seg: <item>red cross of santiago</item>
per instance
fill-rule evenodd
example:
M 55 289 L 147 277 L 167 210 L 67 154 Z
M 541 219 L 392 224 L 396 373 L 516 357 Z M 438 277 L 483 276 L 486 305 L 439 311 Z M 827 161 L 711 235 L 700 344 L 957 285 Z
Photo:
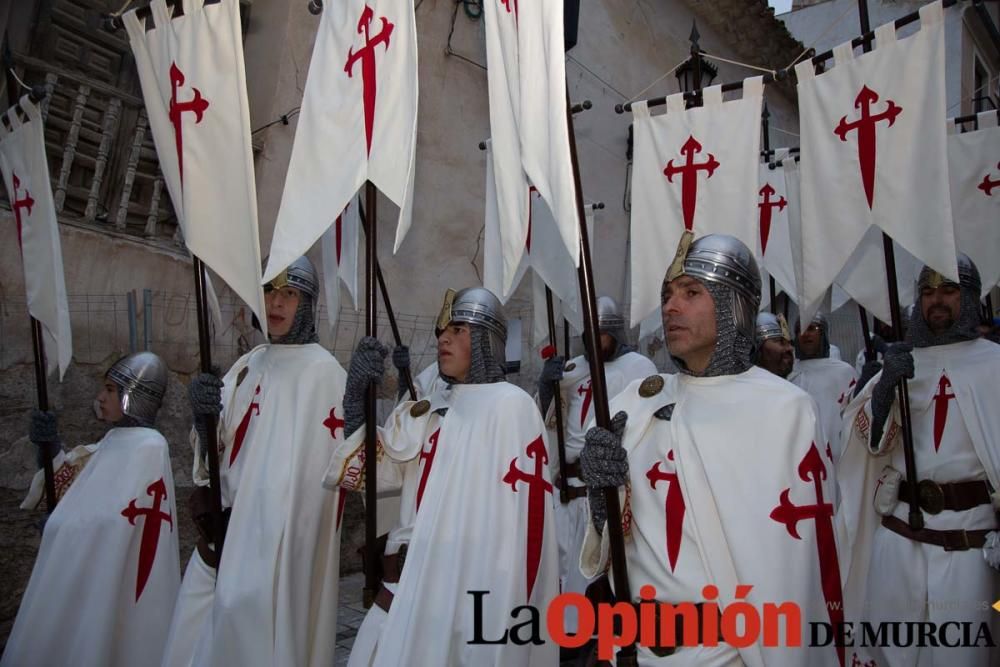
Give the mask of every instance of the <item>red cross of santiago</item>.
M 952 384 L 946 374 L 942 373 L 938 385 L 938 393 L 933 396 L 933 401 L 935 405 L 934 422 L 934 443 L 935 453 L 939 450 L 943 433 L 947 420 L 950 401 L 956 398 L 953 392 L 949 393 L 948 390 L 952 388 Z
M 31 196 L 29 191 L 25 189 L 23 198 L 18 199 L 18 192 L 21 182 L 15 172 L 12 172 L 12 182 L 14 193 L 14 201 L 12 206 L 15 217 L 18 242 L 19 247 L 23 252 L 22 239 L 22 209 L 26 209 L 29 216 L 31 215 L 33 206 L 35 202 Z
M 510 486 L 516 494 L 519 481 L 528 486 L 528 506 L 526 552 L 527 597 L 530 598 L 540 562 L 544 533 L 545 507 L 546 502 L 545 493 L 552 494 L 553 488 L 552 484 L 544 478 L 544 471 L 549 459 L 540 435 L 526 446 L 526 456 L 535 462 L 533 474 L 523 471 L 516 466 L 517 456 L 511 460 L 509 468 L 502 481 Z
M 772 200 L 770 197 L 776 194 L 776 190 L 768 183 L 767 183 L 758 191 L 763 200 L 758 203 L 759 213 L 759 222 L 762 253 L 765 253 L 768 240 L 772 217 L 773 209 L 777 208 L 778 211 L 783 211 L 787 204 L 787 200 L 783 196 L 776 200 Z
M 986 196 L 992 196 L 992 189 L 1000 187 L 1000 178 L 993 180 L 990 179 L 990 174 L 986 174 L 983 179 L 983 181 L 976 187 L 984 192 Z M 1000 163 L 999 161 L 996 168 L 1000 169 Z
M 772 510 L 769 518 L 784 525 L 789 535 L 796 539 L 801 539 L 797 524 L 801 521 L 815 521 L 816 538 L 822 590 L 831 622 L 836 628 L 843 624 L 843 597 L 838 556 L 833 524 L 834 509 L 832 504 L 824 499 L 823 482 L 827 477 L 827 469 L 816 446 L 813 442 L 798 466 L 798 476 L 802 481 L 814 483 L 815 504 L 795 505 L 790 500 L 790 488 L 783 490 L 780 495 L 779 505 Z M 844 647 L 837 648 L 840 659 L 840 664 L 844 664 Z
M 513 12 L 515 18 L 515 22 L 517 22 L 518 16 L 518 0 L 499 0 L 500 4 L 504 6 L 508 14 Z
M 665 500 L 666 548 L 671 570 L 674 571 L 679 554 L 682 538 L 683 521 L 686 507 L 679 482 L 677 472 L 666 472 L 661 470 L 661 463 L 658 459 L 646 473 L 651 488 L 655 489 L 658 481 L 668 481 L 668 488 Z M 674 462 L 674 453 L 672 449 L 667 455 L 667 460 Z
M 376 90 L 376 78 L 375 47 L 379 44 L 384 43 L 386 52 L 390 45 L 390 38 L 394 25 L 384 17 L 379 17 L 382 25 L 380 32 L 372 38 L 370 31 L 371 24 L 374 18 L 374 11 L 366 4 L 357 25 L 357 33 L 364 35 L 365 44 L 355 52 L 350 46 L 344 69 L 349 78 L 353 77 L 354 64 L 360 60 L 362 65 L 363 100 L 365 124 L 367 154 L 370 154 L 375 112 Z
M 336 417 L 336 405 L 330 409 L 328 417 L 323 421 L 323 425 L 329 430 L 333 439 L 336 439 L 336 430 L 340 429 L 343 436 L 343 428 L 345 424 L 345 421 Z
M 178 101 L 177 96 L 178 90 L 185 82 L 185 76 L 175 63 L 172 63 L 169 72 L 171 87 L 171 96 L 169 105 L 168 116 L 174 130 L 180 183 L 183 184 L 183 146 L 182 115 L 189 112 L 195 114 L 195 124 L 200 123 L 206 110 L 209 106 L 209 101 L 203 97 L 198 89 L 192 87 L 193 97 L 186 101 Z
M 121 515 L 127 519 L 131 525 L 135 526 L 138 517 L 144 517 L 144 523 L 140 543 L 135 599 L 138 602 L 150 575 L 155 559 L 161 526 L 161 522 L 167 522 L 170 526 L 172 532 L 172 517 L 170 513 L 161 511 L 161 505 L 167 498 L 167 490 L 162 477 L 147 487 L 146 493 L 153 498 L 151 507 L 141 508 L 136 506 L 136 499 L 132 499 L 127 508 L 122 510 Z
M 903 109 L 890 100 L 886 100 L 886 110 L 872 114 L 872 105 L 879 100 L 879 95 L 864 85 L 855 100 L 854 107 L 860 110 L 860 118 L 848 123 L 846 115 L 842 117 L 834 132 L 842 141 L 847 142 L 847 132 L 857 131 L 858 158 L 864 187 L 869 208 L 873 206 L 876 157 L 876 124 L 881 121 L 888 121 L 888 127 L 892 126 Z
M 590 405 L 592 401 L 592 379 L 588 379 L 586 383 L 582 383 L 577 389 L 577 394 L 583 397 L 583 404 L 581 409 L 580 426 L 583 427 L 586 421 Z
M 680 174 L 682 195 L 681 194 L 682 207 L 685 229 L 689 231 L 692 230 L 697 199 L 698 171 L 706 171 L 706 178 L 711 178 L 715 171 L 720 165 L 712 153 L 708 153 L 706 161 L 699 163 L 694 163 L 695 155 L 702 152 L 702 146 L 692 135 L 682 146 L 679 152 L 686 157 L 685 163 L 679 166 L 674 166 L 674 159 L 670 160 L 663 171 L 669 183 L 673 183 L 673 176 Z

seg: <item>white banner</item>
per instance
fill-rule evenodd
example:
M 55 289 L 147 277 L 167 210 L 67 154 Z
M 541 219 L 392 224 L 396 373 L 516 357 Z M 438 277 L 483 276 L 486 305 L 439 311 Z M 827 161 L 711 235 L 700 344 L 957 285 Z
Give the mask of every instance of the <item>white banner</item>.
M 872 224 L 881 228 L 913 255 L 947 276 L 958 279 L 948 180 L 945 123 L 944 52 L 943 12 L 940 1 L 920 7 L 920 30 L 912 36 L 898 41 L 892 22 L 875 29 L 875 50 L 856 57 L 850 42 L 834 48 L 834 68 L 817 76 L 810 60 L 797 65 L 801 139 L 801 183 L 803 264 L 807 267 L 801 287 L 804 304 L 813 304 L 837 277 Z
M 72 339 L 57 217 L 53 199 L 45 150 L 43 121 L 38 107 L 25 96 L 18 103 L 28 119 L 24 122 L 18 117 L 17 106 L 11 108 L 6 114 L 10 129 L 0 122 L 0 164 L 16 226 L 17 241 L 21 249 L 28 311 L 42 326 L 48 374 L 58 368 L 61 381 L 72 357 Z
M 492 173 L 487 188 L 493 188 L 494 196 L 487 199 L 487 206 L 495 206 L 498 221 L 504 221 L 498 232 L 501 245 L 500 267 L 501 275 L 497 294 L 512 292 L 523 273 L 519 272 L 527 235 L 529 211 L 528 199 L 524 195 L 530 185 L 523 169 L 518 119 L 520 108 L 520 84 L 518 64 L 517 3 L 509 0 L 484 0 L 483 8 L 488 68 L 487 73 L 492 157 L 487 173 Z
M 357 271 L 360 224 L 359 204 L 356 198 L 352 198 L 343 212 L 321 237 L 321 247 L 323 271 L 323 286 L 326 303 L 329 329 L 331 333 L 335 331 L 341 305 L 340 298 L 341 281 L 346 287 L 354 309 L 358 311 L 357 292 Z
M 978 114 L 978 131 L 961 133 L 954 132 L 954 123 L 949 122 L 948 153 L 950 177 L 951 202 L 954 214 L 955 234 L 958 250 L 967 254 L 976 264 L 981 276 L 983 296 L 1000 281 L 1000 134 L 996 110 Z
M 685 110 L 682 93 L 667 97 L 667 113 L 651 117 L 646 101 L 633 103 L 635 156 L 632 175 L 631 254 L 631 325 L 636 326 L 660 307 L 660 287 L 683 232 L 688 228 L 698 237 L 712 233 L 729 234 L 739 239 L 759 256 L 759 238 L 757 217 L 748 212 L 757 210 L 760 128 L 763 88 L 761 76 L 744 80 L 742 99 L 722 103 L 721 85 L 703 90 L 704 106 Z
M 135 9 L 122 16 L 135 58 L 148 116 L 161 167 L 188 248 L 234 290 L 254 311 L 266 335 L 256 197 L 240 16 L 238 0 L 225 0 L 209 5 L 197 0 L 183 0 L 184 15 L 173 20 L 165 0 L 153 0 L 149 6 L 155 26 L 147 32 Z
M 343 0 L 324 4 L 298 120 L 296 134 L 264 278 L 269 281 L 295 259 L 305 253 L 330 226 L 332 213 L 341 211 L 367 179 L 400 208 L 393 251 L 397 252 L 411 225 L 417 122 L 418 81 L 416 28 L 412 0 Z
M 796 293 L 796 288 L 790 229 L 790 210 L 787 192 L 785 169 L 779 165 L 771 169 L 767 163 L 762 163 L 758 169 L 758 201 L 757 205 L 760 239 L 760 261 L 762 270 L 766 270 L 775 280 L 780 289 L 794 299 Z M 774 158 L 779 161 L 783 159 L 782 150 Z M 770 290 L 763 286 L 762 297 Z
M 506 5 L 513 4 L 518 28 L 518 49 L 520 96 L 519 130 L 524 171 L 550 209 L 567 252 L 576 267 L 579 261 L 580 241 L 580 222 L 576 206 L 576 189 L 570 153 L 567 114 L 567 87 L 565 73 L 565 56 L 563 0 L 535 0 L 528 2 L 513 0 L 497 0 Z

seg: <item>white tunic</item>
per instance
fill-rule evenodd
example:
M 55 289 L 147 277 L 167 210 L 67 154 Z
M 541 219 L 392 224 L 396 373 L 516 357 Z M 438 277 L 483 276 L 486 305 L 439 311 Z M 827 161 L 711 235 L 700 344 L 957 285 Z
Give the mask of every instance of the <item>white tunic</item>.
M 343 440 L 342 401 L 346 373 L 332 355 L 319 345 L 271 345 L 265 343 L 238 360 L 224 378 L 223 408 L 219 428 L 223 503 L 233 507 L 213 596 L 210 571 L 195 553 L 185 575 L 184 590 L 175 616 L 168 665 L 293 665 L 325 667 L 333 663 L 338 595 L 340 494 L 322 487 L 322 473 L 335 446 Z M 196 452 L 196 469 L 202 459 Z
M 622 493 L 627 565 L 631 590 L 636 601 L 642 585 L 654 585 L 657 600 L 674 604 L 705 601 L 704 584 L 717 585 L 720 610 L 735 600 L 737 585 L 754 586 L 745 599 L 761 610 L 764 603 L 797 602 L 801 610 L 803 636 L 808 643 L 809 621 L 832 622 L 824 599 L 819 548 L 821 544 L 835 552 L 832 518 L 832 467 L 815 445 L 818 431 L 812 400 L 802 391 L 761 368 L 754 367 L 740 375 L 705 378 L 663 374 L 664 389 L 646 399 L 639 394 L 640 382 L 633 383 L 610 404 L 611 415 L 623 410 L 629 415 L 622 444 L 628 453 L 629 485 Z M 738 650 L 730 645 L 684 647 L 668 658 L 658 658 L 644 647 L 638 647 L 640 664 L 717 666 L 743 663 L 756 666 L 836 665 L 838 656 L 832 648 L 765 648 L 760 637 L 755 644 Z M 590 526 L 580 561 L 585 575 L 599 573 L 608 563 L 608 530 L 599 535 Z M 804 517 L 791 526 L 772 516 L 785 500 L 797 507 L 815 506 L 822 491 L 822 518 Z M 824 562 L 823 574 L 830 579 L 834 599 L 840 591 L 836 559 Z M 655 411 L 673 405 L 669 419 L 656 418 Z M 826 536 L 818 536 L 817 524 L 825 525 Z
M 787 379 L 805 391 L 816 401 L 820 423 L 825 440 L 825 445 L 830 447 L 829 455 L 835 462 L 839 457 L 841 428 L 843 410 L 851 400 L 857 379 L 854 369 L 848 364 L 838 359 L 827 358 L 800 360 Z
M 47 521 L 39 553 L 0 664 L 6 667 L 93 665 L 129 667 L 142 664 L 157 664 L 162 654 L 180 580 L 176 502 L 167 444 L 160 433 L 147 427 L 112 428 L 94 448 L 89 461 L 66 492 Z
M 517 606 L 533 605 L 541 610 L 558 592 L 557 549 L 554 532 L 547 445 L 542 421 L 530 396 L 512 384 L 500 382 L 480 385 L 457 385 L 429 397 L 426 411 L 411 412 L 414 402 L 399 404 L 384 428 L 379 429 L 379 491 L 401 487 L 400 524 L 390 532 L 386 554 L 396 553 L 404 543 L 408 548 L 401 579 L 397 586 L 387 585 L 396 594 L 388 614 L 373 606 L 358 633 L 351 658 L 351 665 L 556 665 L 557 647 L 549 640 L 541 645 L 474 645 L 474 600 L 468 590 L 490 591 L 483 604 L 483 638 L 496 639 L 527 617 L 510 618 Z M 326 483 L 356 490 L 363 489 L 364 426 L 335 451 L 327 472 Z M 548 639 L 543 616 L 539 630 L 542 640 Z
M 838 470 L 843 501 L 839 521 L 844 543 L 850 547 L 843 560 L 849 616 L 870 622 L 889 621 L 989 623 L 994 638 L 1000 637 L 1000 625 L 990 607 L 1000 596 L 1000 575 L 986 564 L 979 549 L 946 552 L 942 547 L 912 541 L 882 527 L 872 501 L 885 465 L 905 474 L 899 411 L 895 402 L 879 443 L 870 443 L 871 393 L 881 374 L 875 376 L 848 408 L 845 418 L 844 454 Z M 943 483 L 986 479 L 998 489 L 1000 466 L 1000 412 L 997 408 L 995 387 L 1000 368 L 1000 346 L 981 339 L 913 350 L 915 377 L 908 384 L 917 477 Z M 881 665 L 996 665 L 999 653 L 981 648 L 902 648 L 873 649 L 870 655 Z M 926 529 L 939 530 L 996 528 L 997 522 L 990 504 L 963 511 L 945 510 L 936 515 L 923 512 Z M 908 516 L 908 504 L 899 501 L 892 514 L 905 522 Z
M 577 462 L 583 446 L 586 432 L 593 420 L 591 377 L 587 356 L 578 356 L 568 362 L 559 388 L 564 411 L 565 450 L 567 463 Z M 561 592 L 583 593 L 594 578 L 582 575 L 579 566 L 579 555 L 588 525 L 587 497 L 581 497 L 564 504 L 555 498 L 556 525 L 560 556 Z M 633 382 L 657 373 L 655 365 L 647 357 L 635 352 L 628 352 L 604 364 L 607 395 L 613 398 Z M 550 405 L 546 421 L 552 450 L 551 461 L 553 479 L 559 474 L 554 406 Z M 567 631 L 576 632 L 577 616 L 575 606 L 566 609 L 565 624 Z M 568 481 L 569 486 L 583 486 L 582 480 L 571 476 Z

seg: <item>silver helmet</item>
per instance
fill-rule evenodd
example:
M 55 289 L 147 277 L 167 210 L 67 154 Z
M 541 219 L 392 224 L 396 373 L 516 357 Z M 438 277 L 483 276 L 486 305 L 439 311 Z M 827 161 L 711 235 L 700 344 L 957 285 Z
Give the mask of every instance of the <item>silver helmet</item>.
M 790 335 L 787 324 L 782 316 L 773 314 L 768 312 L 762 312 L 758 314 L 756 321 L 756 345 L 758 348 L 767 340 L 781 338 L 790 342 Z
M 615 300 L 608 296 L 602 296 L 597 299 L 598 327 L 600 332 L 609 334 L 620 345 L 626 344 L 626 338 L 625 319 L 619 306 Z
M 458 322 L 483 326 L 492 334 L 497 335 L 505 344 L 507 333 L 506 318 L 500 301 L 492 292 L 482 287 L 470 287 L 457 292 L 449 301 L 447 296 L 439 320 L 439 327 L 444 328 L 449 322 Z
M 451 323 L 467 323 L 470 327 L 473 344 L 470 376 L 466 381 L 471 383 L 492 382 L 502 379 L 506 363 L 507 321 L 500 301 L 493 293 L 482 287 L 470 287 L 457 292 L 448 289 L 437 322 L 437 330 L 443 330 Z
M 315 304 L 319 294 L 319 283 L 317 271 L 311 261 L 304 255 L 295 260 L 272 280 L 265 284 L 265 288 L 280 289 L 287 287 L 293 287 L 310 296 Z
M 751 251 L 740 241 L 731 235 L 711 234 L 696 239 L 689 248 L 683 261 L 683 274 L 697 278 L 707 283 L 712 283 L 729 288 L 733 295 L 732 313 L 736 329 L 750 340 L 754 339 L 754 327 L 761 296 L 761 279 L 758 267 Z
M 957 261 L 959 277 L 959 286 L 973 291 L 978 295 L 981 291 L 981 279 L 978 269 L 972 260 L 964 253 L 959 252 L 957 256 Z M 928 287 L 936 288 L 945 284 L 956 284 L 925 264 L 920 273 L 918 279 L 918 290 Z
M 139 352 L 124 357 L 113 364 L 106 375 L 118 388 L 123 413 L 144 425 L 151 426 L 154 422 L 167 388 L 167 368 L 161 358 L 152 352 Z

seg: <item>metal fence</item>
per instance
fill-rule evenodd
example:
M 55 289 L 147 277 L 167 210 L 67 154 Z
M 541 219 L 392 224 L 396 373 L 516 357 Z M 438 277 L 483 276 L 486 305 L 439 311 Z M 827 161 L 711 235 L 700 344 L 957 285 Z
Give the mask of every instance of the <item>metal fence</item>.
M 196 373 L 199 365 L 196 312 L 194 294 L 174 294 L 149 290 L 114 295 L 70 295 L 69 305 L 73 337 L 74 361 L 85 364 L 107 364 L 134 349 L 149 349 L 162 356 L 171 369 L 182 374 Z M 241 355 L 265 339 L 253 326 L 249 309 L 236 299 L 223 299 L 220 304 L 222 325 L 212 321 L 212 362 L 225 370 Z M 22 363 L 31 363 L 32 352 L 25 300 L 22 296 L 2 296 L 0 300 L 0 370 Z M 359 339 L 364 335 L 364 313 L 342 308 L 334 327 L 330 327 L 327 308 L 319 306 L 317 326 L 320 342 L 346 367 Z M 410 348 L 412 368 L 415 374 L 436 360 L 435 316 L 395 313 L 402 342 Z M 533 310 L 529 307 L 508 309 L 508 320 L 521 319 L 521 357 L 519 370 L 509 376 L 509 380 L 532 392 L 543 362 L 530 340 Z M 863 345 L 856 307 L 849 306 L 830 315 L 831 340 L 840 348 L 843 360 L 852 365 Z M 671 370 L 667 349 L 660 338 L 651 337 L 638 342 L 638 350 L 653 360 L 659 370 Z M 379 339 L 391 348 L 395 345 L 387 317 L 382 312 L 378 322 Z M 388 386 L 396 387 L 395 369 L 387 363 Z M 583 352 L 579 338 L 573 338 L 571 355 Z M 794 324 L 795 312 L 789 314 Z
M 159 354 L 173 371 L 183 374 L 196 373 L 199 366 L 196 305 L 193 294 L 174 294 L 148 290 L 112 295 L 70 295 L 68 300 L 73 338 L 74 362 L 86 364 L 106 364 L 135 349 L 149 349 Z M 225 370 L 241 355 L 265 339 L 253 326 L 249 309 L 236 299 L 221 299 L 221 324 L 212 321 L 212 362 Z M 0 370 L 32 361 L 30 330 L 24 296 L 2 296 L 0 300 Z M 321 343 L 346 367 L 359 339 L 365 334 L 364 314 L 345 307 L 340 312 L 334 327 L 330 327 L 328 310 L 322 305 L 318 308 L 317 329 Z M 409 346 L 414 374 L 436 360 L 435 316 L 397 312 L 395 316 L 403 344 Z M 508 319 L 521 319 L 521 362 L 519 371 L 508 376 L 511 381 L 532 390 L 541 365 L 540 356 L 531 350 L 530 339 L 532 310 L 526 308 L 508 310 Z M 395 345 L 387 316 L 380 312 L 378 327 L 379 339 L 391 348 Z M 395 386 L 395 369 L 387 363 L 389 386 Z

